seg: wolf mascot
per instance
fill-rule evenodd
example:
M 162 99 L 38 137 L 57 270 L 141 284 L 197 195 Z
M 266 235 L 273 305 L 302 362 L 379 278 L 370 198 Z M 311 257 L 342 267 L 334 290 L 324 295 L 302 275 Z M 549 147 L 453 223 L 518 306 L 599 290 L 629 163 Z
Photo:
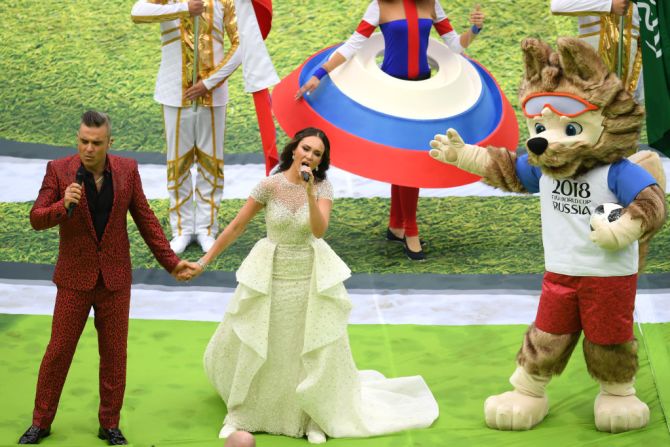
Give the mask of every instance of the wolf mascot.
M 596 52 L 587 44 L 575 38 L 559 38 L 556 53 L 546 44 L 533 38 L 522 41 L 526 72 L 520 86 L 519 97 L 529 127 L 528 155 L 519 156 L 504 149 L 464 144 L 457 132 L 451 129 L 431 142 L 433 158 L 479 175 L 490 185 L 513 192 L 539 193 L 546 269 L 536 320 L 528 329 L 517 357 L 517 367 L 510 380 L 515 390 L 487 398 L 485 405 L 485 416 L 488 427 L 504 430 L 526 430 L 539 423 L 549 413 L 545 388 L 552 377 L 562 372 L 583 330 L 585 336 L 583 348 L 588 371 L 600 384 L 600 392 L 595 400 L 595 424 L 599 431 L 619 432 L 645 427 L 649 418 L 649 408 L 635 396 L 634 380 L 638 365 L 637 355 L 638 345 L 633 333 L 633 313 L 639 259 L 643 259 L 649 239 L 662 227 L 666 215 L 664 191 L 665 181 L 659 157 L 653 152 L 636 152 L 644 113 L 613 72 L 609 73 Z M 610 201 L 624 206 L 624 214 L 616 221 L 594 221 L 591 229 L 589 220 L 597 206 Z

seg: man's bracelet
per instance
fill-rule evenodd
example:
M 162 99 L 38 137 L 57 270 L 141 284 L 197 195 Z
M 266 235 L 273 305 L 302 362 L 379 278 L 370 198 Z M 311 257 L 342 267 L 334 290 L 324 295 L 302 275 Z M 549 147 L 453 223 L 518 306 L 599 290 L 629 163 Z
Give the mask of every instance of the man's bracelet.
M 471 28 L 472 33 L 475 35 L 479 34 L 482 28 L 477 27 L 474 23 Z
M 204 261 L 203 262 L 203 258 L 201 258 L 196 261 L 196 262 L 201 268 L 204 271 L 206 268 L 208 264 Z
M 313 76 L 317 77 L 320 80 L 329 73 L 322 67 L 319 67 L 313 74 Z

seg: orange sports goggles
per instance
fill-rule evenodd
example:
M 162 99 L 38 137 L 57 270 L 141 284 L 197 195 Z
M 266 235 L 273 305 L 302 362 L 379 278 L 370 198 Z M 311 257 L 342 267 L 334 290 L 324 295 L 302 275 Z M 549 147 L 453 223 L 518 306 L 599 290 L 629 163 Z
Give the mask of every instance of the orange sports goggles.
M 529 95 L 523 102 L 522 105 L 523 112 L 526 117 L 531 118 L 539 116 L 545 107 L 553 111 L 555 114 L 570 117 L 574 117 L 589 111 L 598 110 L 597 106 L 577 96 L 568 93 L 554 92 L 540 92 Z

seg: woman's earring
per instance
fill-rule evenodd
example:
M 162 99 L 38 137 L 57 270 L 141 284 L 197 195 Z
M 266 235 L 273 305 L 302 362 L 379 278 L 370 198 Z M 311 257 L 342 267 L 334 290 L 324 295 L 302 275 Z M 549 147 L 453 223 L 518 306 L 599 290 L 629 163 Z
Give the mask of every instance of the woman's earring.
M 292 157 L 292 160 L 295 160 L 295 155 L 293 153 Z
M 317 171 L 319 170 L 318 164 L 314 170 Z

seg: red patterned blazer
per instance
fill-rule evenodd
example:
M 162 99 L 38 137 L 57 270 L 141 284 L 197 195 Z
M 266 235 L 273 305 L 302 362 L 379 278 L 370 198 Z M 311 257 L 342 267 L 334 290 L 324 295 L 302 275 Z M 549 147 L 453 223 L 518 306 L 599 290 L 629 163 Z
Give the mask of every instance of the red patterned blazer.
M 96 284 L 100 270 L 106 287 L 110 290 L 118 290 L 131 284 L 131 265 L 127 224 L 127 212 L 130 212 L 143 238 L 160 264 L 170 273 L 180 260 L 171 249 L 158 220 L 150 208 L 143 191 L 137 161 L 108 154 L 107 157 L 113 180 L 113 203 L 108 222 L 103 234 L 102 240 L 98 242 L 86 199 L 84 187 L 82 198 L 69 219 L 64 206 L 64 191 L 75 179 L 77 170 L 81 164 L 79 154 L 64 158 L 50 161 L 38 196 L 30 212 L 30 223 L 35 230 L 42 230 L 59 225 L 59 253 L 53 278 L 54 283 L 58 286 L 78 290 L 91 290 Z

